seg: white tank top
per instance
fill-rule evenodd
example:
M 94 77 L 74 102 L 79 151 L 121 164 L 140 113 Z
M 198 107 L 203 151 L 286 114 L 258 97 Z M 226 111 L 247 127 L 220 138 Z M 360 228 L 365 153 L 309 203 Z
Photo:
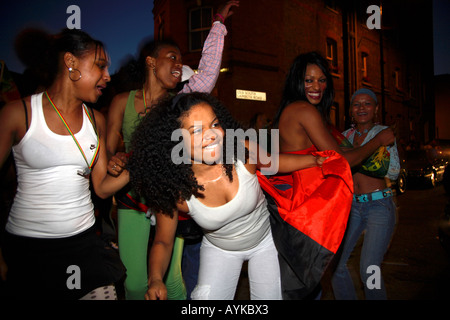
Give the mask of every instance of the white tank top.
M 51 131 L 47 126 L 43 112 L 42 103 L 43 93 L 31 96 L 31 121 L 29 129 L 19 144 L 12 148 L 17 170 L 18 187 L 5 229 L 10 233 L 23 236 L 42 238 L 56 238 L 72 236 L 89 228 L 94 224 L 95 219 L 89 186 L 89 179 L 77 174 L 77 170 L 84 170 L 87 166 L 83 157 L 71 135 L 59 135 Z M 97 144 L 97 136 L 93 127 L 85 112 L 83 112 L 83 126 L 75 135 L 89 163 L 94 155 Z
M 222 249 L 234 251 L 239 250 L 247 250 L 257 246 L 260 242 L 270 231 L 269 213 L 267 207 L 266 200 L 259 183 L 256 174 L 249 173 L 242 162 L 237 161 L 236 168 L 239 183 L 238 192 L 232 200 L 222 206 L 216 207 L 209 207 L 200 202 L 194 195 L 187 202 L 189 209 L 189 213 L 196 223 L 203 229 L 205 237 L 213 244 Z

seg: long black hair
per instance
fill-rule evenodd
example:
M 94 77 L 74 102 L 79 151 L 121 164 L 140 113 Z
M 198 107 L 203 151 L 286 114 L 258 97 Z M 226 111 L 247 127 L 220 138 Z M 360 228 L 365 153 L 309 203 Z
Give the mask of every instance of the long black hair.
M 172 133 L 181 128 L 182 118 L 189 112 L 192 107 L 201 103 L 206 103 L 211 106 L 221 126 L 225 132 L 222 155 L 223 159 L 222 163 L 228 178 L 232 181 L 232 172 L 234 163 L 230 163 L 226 157 L 227 137 L 226 130 L 231 129 L 235 130 L 241 128 L 240 124 L 233 119 L 228 111 L 219 100 L 208 94 L 195 92 L 187 94 L 180 94 L 172 98 L 166 98 L 160 102 L 146 114 L 134 132 L 131 144 L 131 155 L 128 162 L 128 167 L 130 174 L 130 183 L 139 195 L 145 198 L 147 206 L 154 212 L 160 212 L 171 215 L 176 208 L 179 201 L 188 200 L 193 195 L 200 198 L 199 191 L 204 191 L 203 185 L 198 184 L 193 172 L 191 163 L 175 164 L 172 158 L 172 151 L 182 141 L 172 141 Z M 241 155 L 238 151 L 243 146 L 241 141 L 235 140 L 231 143 L 234 147 L 233 158 L 234 162 Z M 248 152 L 244 152 L 245 159 L 239 159 L 246 163 Z M 232 134 L 230 139 L 235 138 Z
M 316 52 L 310 52 L 301 54 L 295 58 L 286 77 L 281 103 L 274 119 L 274 127 L 277 127 L 281 114 L 286 106 L 296 101 L 308 101 L 306 95 L 304 82 L 306 70 L 308 65 L 317 65 L 323 72 L 326 78 L 327 86 L 320 103 L 316 107 L 324 119 L 329 120 L 329 113 L 334 100 L 334 90 L 333 83 L 327 60 L 318 53 Z

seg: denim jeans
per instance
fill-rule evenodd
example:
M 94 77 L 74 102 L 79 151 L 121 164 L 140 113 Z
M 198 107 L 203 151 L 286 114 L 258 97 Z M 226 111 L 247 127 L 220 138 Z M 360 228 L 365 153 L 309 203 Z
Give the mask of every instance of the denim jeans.
M 193 290 L 197 284 L 198 278 L 200 255 L 201 240 L 195 241 L 191 241 L 185 240 L 185 244 L 183 252 L 182 263 L 182 270 L 183 278 L 185 283 L 187 295 L 187 300 L 191 300 L 190 296 Z
M 368 300 L 382 300 L 387 298 L 383 277 L 379 271 L 380 278 L 376 280 L 380 283 L 380 287 L 367 286 L 367 282 L 372 280 L 371 276 L 375 274 L 369 266 L 378 266 L 380 271 L 383 259 L 391 239 L 394 229 L 396 221 L 396 208 L 392 197 L 388 197 L 380 200 L 365 202 L 359 202 L 353 201 L 351 211 L 343 244 L 342 254 L 338 263 L 337 268 L 332 277 L 332 286 L 336 300 L 347 300 L 356 299 L 356 291 L 349 271 L 347 267 L 347 262 L 361 234 L 365 231 L 364 240 L 361 252 L 360 263 L 360 276 L 364 286 L 365 298 Z

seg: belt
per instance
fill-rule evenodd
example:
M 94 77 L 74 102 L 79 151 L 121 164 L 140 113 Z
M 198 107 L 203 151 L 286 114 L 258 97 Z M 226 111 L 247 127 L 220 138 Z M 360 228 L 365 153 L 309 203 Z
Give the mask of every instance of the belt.
M 389 197 L 393 196 L 393 192 L 392 189 L 388 188 L 383 190 L 365 194 L 360 194 L 354 195 L 353 200 L 357 202 L 366 202 L 378 200 Z

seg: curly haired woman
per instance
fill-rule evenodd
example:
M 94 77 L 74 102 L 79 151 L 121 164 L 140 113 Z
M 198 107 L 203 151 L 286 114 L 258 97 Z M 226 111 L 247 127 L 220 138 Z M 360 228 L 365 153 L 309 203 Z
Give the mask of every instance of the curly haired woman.
M 117 175 L 122 171 L 124 164 L 119 157 L 112 156 L 116 153 L 121 136 L 128 153 L 131 137 L 142 116 L 160 100 L 168 96 L 177 86 L 185 75 L 182 63 L 182 56 L 179 48 L 173 41 L 165 40 L 147 43 L 141 50 L 138 65 L 135 70 L 136 76 L 140 81 L 142 86 L 137 90 L 118 94 L 113 100 L 108 113 L 107 129 L 107 147 L 108 153 L 111 157 L 108 168 L 110 174 Z M 147 290 L 147 258 L 151 224 L 151 220 L 146 216 L 146 204 L 137 199 L 132 189 L 115 196 L 118 203 L 118 236 L 121 258 L 127 269 L 127 275 L 125 282 L 126 298 L 132 300 L 144 299 L 144 295 Z M 204 44 L 198 72 L 192 76 L 180 92 L 191 92 L 195 91 L 208 92 L 212 91 L 218 78 L 227 28 L 224 23 L 233 13 L 232 8 L 239 6 L 239 1 L 232 0 L 227 2 L 219 8 L 208 36 Z M 170 289 L 170 299 L 176 300 L 184 299 L 195 284 L 195 269 L 190 273 L 190 277 L 183 282 L 181 275 L 181 256 L 184 249 L 189 248 L 188 252 L 194 251 L 194 260 L 198 259 L 198 252 L 195 256 L 197 245 L 185 246 L 184 238 L 177 237 L 172 263 L 166 279 Z M 186 216 L 181 218 L 186 221 Z
M 239 127 L 219 101 L 207 94 L 194 93 L 179 95 L 175 99 L 164 101 L 151 110 L 136 130 L 132 143 L 133 152 L 129 160 L 130 182 L 137 192 L 146 198 L 148 206 L 156 213 L 157 224 L 156 233 L 149 260 L 149 288 L 146 299 L 167 299 L 167 291 L 162 279 L 169 263 L 176 230 L 178 211 L 188 213 L 204 231 L 200 256 L 199 282 L 191 295 L 191 299 L 233 299 L 243 261 L 249 260 L 249 277 L 252 299 L 281 299 L 280 275 L 277 254 L 272 238 L 266 202 L 256 175 L 257 168 L 269 167 L 272 163 L 262 164 L 259 153 L 254 151 L 252 142 L 237 138 L 229 132 Z M 279 172 L 290 172 L 322 164 L 325 158 L 311 155 L 279 155 Z M 189 161 L 179 161 L 177 151 L 180 144 L 183 148 L 183 159 Z M 181 131 L 180 139 L 173 138 Z

